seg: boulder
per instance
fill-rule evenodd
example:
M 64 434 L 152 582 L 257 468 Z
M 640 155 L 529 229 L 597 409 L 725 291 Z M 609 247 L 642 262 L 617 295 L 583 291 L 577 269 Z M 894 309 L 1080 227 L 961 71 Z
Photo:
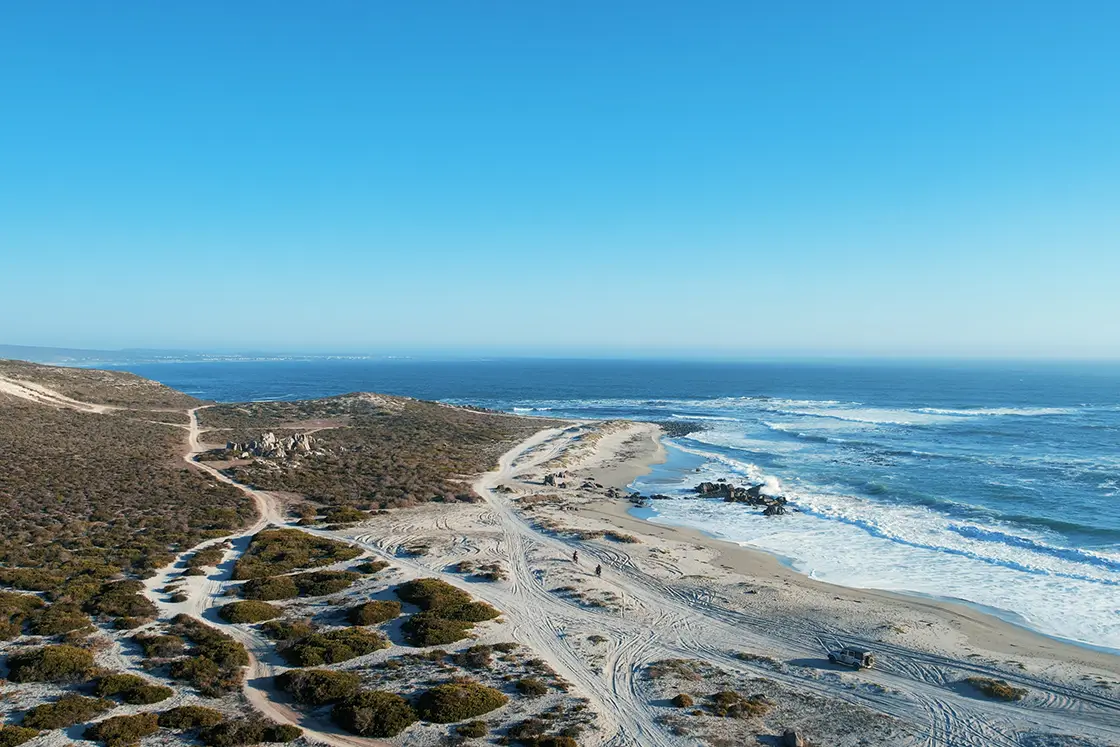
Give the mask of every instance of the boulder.
M 763 511 L 763 515 L 768 516 L 774 516 L 783 515 L 787 513 L 785 506 L 781 503 L 774 502 L 769 504 Z
M 781 744 L 785 747 L 806 747 L 806 742 L 803 736 L 793 729 L 786 729 L 782 735 L 782 740 Z

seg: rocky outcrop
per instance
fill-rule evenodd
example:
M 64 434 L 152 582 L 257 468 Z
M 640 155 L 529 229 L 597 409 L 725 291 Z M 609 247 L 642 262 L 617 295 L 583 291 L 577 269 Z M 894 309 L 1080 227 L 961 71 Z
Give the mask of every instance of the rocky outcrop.
M 308 434 L 299 433 L 286 437 L 279 437 L 271 432 L 265 432 L 260 438 L 244 443 L 228 442 L 226 448 L 236 456 L 242 458 L 259 457 L 279 459 L 286 458 L 291 455 L 306 454 L 312 452 L 312 440 Z
M 693 490 L 698 494 L 705 497 L 720 497 L 726 502 L 742 503 L 748 505 L 765 507 L 764 514 L 768 516 L 785 515 L 787 499 L 783 496 L 768 495 L 764 493 L 765 484 L 760 484 L 747 487 L 739 487 L 723 480 L 713 482 L 701 482 Z
M 783 747 L 805 747 L 806 743 L 805 739 L 796 731 L 792 729 L 787 729 L 783 732 L 782 739 L 782 743 Z

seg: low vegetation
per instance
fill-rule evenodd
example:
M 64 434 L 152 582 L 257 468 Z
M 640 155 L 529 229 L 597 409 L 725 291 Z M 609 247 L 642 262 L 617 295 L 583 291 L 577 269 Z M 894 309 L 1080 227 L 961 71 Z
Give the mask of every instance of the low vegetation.
M 289 694 L 298 702 L 317 706 L 346 700 L 358 694 L 362 679 L 356 673 L 311 669 L 291 669 L 277 676 L 275 680 L 278 687 Z
M 155 734 L 159 729 L 158 716 L 154 713 L 142 713 L 134 715 L 112 717 L 96 723 L 87 728 L 84 734 L 85 739 L 104 743 L 108 747 L 126 747 L 137 744 L 145 737 Z
M 966 682 L 978 691 L 991 698 L 1010 702 L 1022 700 L 1029 692 L 1027 689 L 1015 687 L 1006 681 L 978 676 L 967 678 Z
M 70 602 L 59 601 L 35 613 L 32 618 L 31 631 L 34 635 L 47 636 L 53 636 L 82 631 L 92 630 L 92 621 L 81 609 L 78 605 Z
M 409 703 L 398 694 L 382 691 L 362 691 L 353 697 L 335 705 L 332 711 L 332 717 L 342 728 L 364 737 L 385 738 L 394 737 L 419 719 L 417 713 Z
M 176 730 L 187 730 L 216 725 L 224 721 L 224 716 L 220 711 L 202 706 L 180 706 L 158 714 L 158 723 L 160 727 Z
M 410 644 L 417 646 L 446 645 L 465 638 L 475 623 L 495 618 L 500 614 L 496 609 L 482 602 L 473 601 L 470 595 L 439 579 L 427 578 L 410 581 L 397 587 L 396 593 L 402 600 L 419 606 L 423 612 L 414 615 L 404 624 L 403 630 Z
M 310 597 L 327 595 L 337 593 L 348 588 L 361 577 L 361 574 L 353 571 L 316 571 L 298 574 L 291 577 L 297 587 L 299 596 Z
M 249 580 L 241 586 L 240 593 L 245 599 L 265 601 L 276 601 L 296 598 L 299 594 L 299 590 L 292 576 L 279 576 L 277 577 L 266 577 Z
M 689 708 L 694 706 L 695 702 L 691 695 L 684 693 L 680 693 L 672 698 L 671 702 L 674 707 L 681 708 Z
M 49 730 L 65 728 L 86 721 L 116 706 L 113 701 L 101 698 L 94 698 L 73 694 L 67 694 L 53 702 L 39 705 L 32 708 L 24 715 L 22 726 L 37 730 Z
M 113 414 L 95 414 L 52 407 L 0 395 L 0 452 L 5 456 L 0 474 L 0 582 L 23 590 L 46 592 L 48 597 L 81 604 L 96 596 L 102 583 L 123 574 L 142 576 L 171 561 L 177 551 L 238 529 L 256 514 L 249 498 L 232 486 L 222 484 L 186 467 L 178 457 L 182 447 L 182 429 Z M 21 364 L 26 379 L 48 381 L 55 375 L 47 368 Z M 117 393 L 123 398 L 140 395 L 147 387 L 131 386 Z M 105 373 L 82 371 L 77 377 L 99 377 Z M 108 393 L 105 382 L 90 385 Z
M 292 641 L 304 638 L 315 632 L 315 628 L 309 621 L 274 620 L 264 623 L 260 628 L 270 639 L 281 641 Z
M 508 698 L 498 690 L 470 680 L 460 680 L 435 686 L 420 695 L 417 702 L 417 712 L 423 720 L 439 723 L 452 723 L 478 717 L 508 703 Z
M 175 694 L 171 688 L 151 683 L 140 676 L 122 673 L 103 676 L 97 682 L 94 689 L 95 694 L 100 697 L 119 696 L 123 702 L 136 705 L 151 704 L 165 700 Z
M 248 653 L 242 645 L 229 636 L 184 615 L 179 615 L 173 620 L 174 630 L 192 643 L 188 656 L 173 661 L 170 670 L 170 675 L 175 679 L 186 681 L 195 686 L 202 695 L 213 697 L 236 690 L 240 687 L 242 680 L 241 668 L 249 663 Z
M 12 725 L 0 725 L 0 747 L 16 747 L 38 736 L 38 732 L 34 729 Z
M 720 691 L 708 697 L 707 710 L 714 715 L 722 717 L 746 719 L 763 716 L 773 708 L 773 703 L 763 695 L 744 696 L 734 691 Z
M 274 619 L 283 615 L 282 610 L 264 601 L 247 600 L 228 603 L 219 609 L 219 615 L 225 620 L 231 623 L 256 623 Z
M 187 646 L 185 641 L 181 636 L 161 634 L 155 635 L 147 634 L 135 635 L 132 640 L 140 645 L 145 657 L 151 659 L 167 659 L 181 655 Z
M 239 580 L 262 578 L 304 568 L 312 568 L 354 558 L 361 554 L 361 550 L 348 544 L 312 535 L 296 529 L 267 529 L 256 534 L 245 552 L 235 564 L 233 578 Z
M 9 679 L 14 682 L 42 682 L 63 683 L 82 682 L 90 679 L 95 669 L 93 656 L 90 651 L 68 645 L 51 645 L 11 654 L 8 659 Z
M 0 591 L 0 641 L 13 639 L 20 636 L 29 617 L 44 607 L 43 601 L 34 595 Z
M 349 608 L 348 617 L 352 625 L 366 626 L 380 624 L 399 617 L 401 613 L 401 606 L 399 602 L 392 600 L 374 600 Z
M 389 643 L 386 638 L 377 632 L 358 627 L 351 627 L 319 633 L 313 633 L 294 642 L 282 651 L 283 657 L 294 666 L 306 667 L 337 663 L 368 654 L 388 647 Z
M 284 743 L 293 741 L 302 735 L 302 729 L 291 725 L 283 725 L 259 718 L 225 721 L 202 728 L 198 740 L 209 747 L 241 747 L 265 742 L 270 743 Z
M 231 428 L 231 441 L 257 437 L 262 430 L 273 430 L 311 419 L 345 422 L 347 427 L 316 432 L 316 449 L 322 453 L 305 457 L 302 464 L 260 461 L 230 469 L 236 480 L 266 489 L 293 492 L 333 506 L 353 506 L 361 510 L 382 509 L 430 501 L 473 501 L 478 499 L 462 480 L 462 476 L 489 470 L 508 445 L 547 425 L 538 421 L 401 398 L 375 395 L 348 395 L 317 400 L 220 405 L 200 412 L 205 428 Z
M 534 698 L 540 697 L 548 693 L 548 685 L 535 677 L 532 677 L 519 679 L 515 684 L 516 689 L 525 697 Z

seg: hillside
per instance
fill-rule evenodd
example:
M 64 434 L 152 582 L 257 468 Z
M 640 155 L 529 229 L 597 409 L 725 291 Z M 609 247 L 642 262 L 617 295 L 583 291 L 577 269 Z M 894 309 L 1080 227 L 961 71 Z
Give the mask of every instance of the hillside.
M 549 425 L 550 421 L 522 418 L 399 397 L 368 394 L 353 394 L 308 401 L 218 405 L 199 412 L 204 441 L 215 444 L 248 442 L 270 431 L 281 437 L 311 432 L 314 448 L 297 459 L 262 459 L 231 463 L 224 471 L 237 481 L 264 489 L 296 493 L 318 502 L 367 508 L 386 508 L 429 501 L 472 501 L 477 499 L 466 478 L 493 468 L 499 455 L 517 441 Z M 237 456 L 219 449 L 210 458 L 226 459 Z

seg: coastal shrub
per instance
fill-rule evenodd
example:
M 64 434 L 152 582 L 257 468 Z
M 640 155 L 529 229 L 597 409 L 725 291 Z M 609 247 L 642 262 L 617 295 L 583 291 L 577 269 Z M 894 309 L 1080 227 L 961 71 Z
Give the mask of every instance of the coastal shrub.
M 458 725 L 455 731 L 458 736 L 469 739 L 478 739 L 484 737 L 489 733 L 490 729 L 489 725 L 485 721 L 477 720 Z
M 114 707 L 115 703 L 107 699 L 86 697 L 74 694 L 67 694 L 53 702 L 39 705 L 32 708 L 25 714 L 22 725 L 33 730 L 49 730 L 65 728 L 88 720 L 97 715 Z
M 160 727 L 176 730 L 186 730 L 215 725 L 224 721 L 224 716 L 220 711 L 202 706 L 179 706 L 158 714 L 158 723 Z
M 196 552 L 187 559 L 188 570 L 200 570 L 206 567 L 215 567 L 221 563 L 225 555 L 225 547 L 219 545 L 205 548 Z
M 253 579 L 246 582 L 240 589 L 241 596 L 248 600 L 273 601 L 291 599 L 299 596 L 299 590 L 291 576 L 279 576 Z
M 291 665 L 305 667 L 337 663 L 368 654 L 389 646 L 388 641 L 379 633 L 361 628 L 352 627 L 320 633 L 315 633 L 298 640 L 282 652 L 283 656 Z
M 351 506 L 344 506 L 327 510 L 324 515 L 324 521 L 333 524 L 350 524 L 362 521 L 369 518 L 367 513 Z
M 291 577 L 298 590 L 299 595 L 307 597 L 320 596 L 337 593 L 346 589 L 361 577 L 359 573 L 352 571 L 314 571 L 295 575 Z
M 115 673 L 102 676 L 97 681 L 94 687 L 94 693 L 101 698 L 120 694 L 148 684 L 147 680 L 138 675 L 123 673 Z
M 401 600 L 415 605 L 426 611 L 466 604 L 472 601 L 469 594 L 439 579 L 431 578 L 424 578 L 409 581 L 396 587 L 395 593 Z
M 373 600 L 350 608 L 348 615 L 350 622 L 355 625 L 365 626 L 383 623 L 396 618 L 401 614 L 401 606 L 399 602 L 391 600 Z
M 498 690 L 472 681 L 458 681 L 438 685 L 426 691 L 419 696 L 417 703 L 417 712 L 423 720 L 438 723 L 452 723 L 477 717 L 503 706 L 508 702 L 508 698 Z
M 91 615 L 102 617 L 132 617 L 146 619 L 151 619 L 157 616 L 158 610 L 154 604 L 142 594 L 144 587 L 143 583 L 133 579 L 104 583 L 93 596 L 84 603 L 83 609 Z
M 255 623 L 277 618 L 283 614 L 282 610 L 264 601 L 247 600 L 228 603 L 219 609 L 219 614 L 222 618 L 231 623 Z
M 143 713 L 135 715 L 111 717 L 100 722 L 94 724 L 85 730 L 84 738 L 93 741 L 103 742 L 107 747 L 128 747 L 139 743 L 141 739 L 156 733 L 159 727 L 157 714 L 152 713 Z
M 695 702 L 693 698 L 688 693 L 680 693 L 673 697 L 671 702 L 674 707 L 681 708 L 688 708 L 694 706 Z
M 1006 701 L 1020 701 L 1029 693 L 1027 689 L 1015 687 L 1003 680 L 981 677 L 968 677 L 966 682 L 983 694 L 991 698 Z
M 398 694 L 382 691 L 362 691 L 350 699 L 336 704 L 332 710 L 332 717 L 343 729 L 365 737 L 384 738 L 394 737 L 419 719 L 417 713 L 409 703 Z
M 235 565 L 233 575 L 234 580 L 241 580 L 266 577 L 301 568 L 317 567 L 355 558 L 363 552 L 359 549 L 346 543 L 315 536 L 296 529 L 267 529 L 255 534 L 248 548 Z
M 90 651 L 67 645 L 51 645 L 11 654 L 8 659 L 9 679 L 14 682 L 49 682 L 56 683 L 81 682 L 89 679 L 95 668 L 93 656 Z
M 173 635 L 147 635 L 141 634 L 132 638 L 142 649 L 146 658 L 157 659 L 171 658 L 181 654 L 185 649 L 186 643 L 181 637 Z
M 413 646 L 422 647 L 437 645 L 447 645 L 466 638 L 468 631 L 473 627 L 470 622 L 459 620 L 447 620 L 439 616 L 437 612 L 430 611 L 413 614 L 402 626 L 402 630 L 409 644 Z
M 451 659 L 458 666 L 471 669 L 480 669 L 489 668 L 493 662 L 493 655 L 494 647 L 490 645 L 475 645 L 452 655 Z
M 92 630 L 92 623 L 89 617 L 75 604 L 67 602 L 55 602 L 48 607 L 34 614 L 31 626 L 31 632 L 36 635 L 45 636 L 51 636 L 60 635 L 77 631 Z
M 743 719 L 763 716 L 773 708 L 773 704 L 763 695 L 744 696 L 734 691 L 722 691 L 709 696 L 708 711 L 714 715 L 722 717 Z
M 10 725 L 0 725 L 0 747 L 16 747 L 36 737 L 39 733 L 34 729 L 25 727 Z
M 540 697 L 548 693 L 548 686 L 540 680 L 532 677 L 519 679 L 515 685 L 516 689 L 524 696 L 532 698 Z
M 171 678 L 189 682 L 204 696 L 214 697 L 239 689 L 243 676 L 240 668 L 250 663 L 248 653 L 242 645 L 229 636 L 185 615 L 179 615 L 173 620 L 175 632 L 181 634 L 193 644 L 189 656 L 172 661 L 170 672 Z
M 66 580 L 64 576 L 48 572 L 42 569 L 26 568 L 5 568 L 0 570 L 0 582 L 16 589 L 28 591 L 50 591 L 58 588 Z
M 278 687 L 291 695 L 298 702 L 317 705 L 337 702 L 351 697 L 358 693 L 362 680 L 356 673 L 325 670 L 292 669 L 277 675 L 275 681 Z
M 45 606 L 43 601 L 36 596 L 11 592 L 0 591 L 0 641 L 13 639 L 21 635 L 24 624 L 31 615 Z
M 299 738 L 302 734 L 302 729 L 289 725 L 283 725 L 259 718 L 225 721 L 202 728 L 198 736 L 200 742 L 211 747 L 240 747 L 265 742 L 289 742 Z
M 273 620 L 264 623 L 260 628 L 269 638 L 280 641 L 297 640 L 311 635 L 316 628 L 308 621 Z
M 355 570 L 361 573 L 370 575 L 375 574 L 389 567 L 390 563 L 380 560 L 373 560 L 358 564 L 355 568 Z

